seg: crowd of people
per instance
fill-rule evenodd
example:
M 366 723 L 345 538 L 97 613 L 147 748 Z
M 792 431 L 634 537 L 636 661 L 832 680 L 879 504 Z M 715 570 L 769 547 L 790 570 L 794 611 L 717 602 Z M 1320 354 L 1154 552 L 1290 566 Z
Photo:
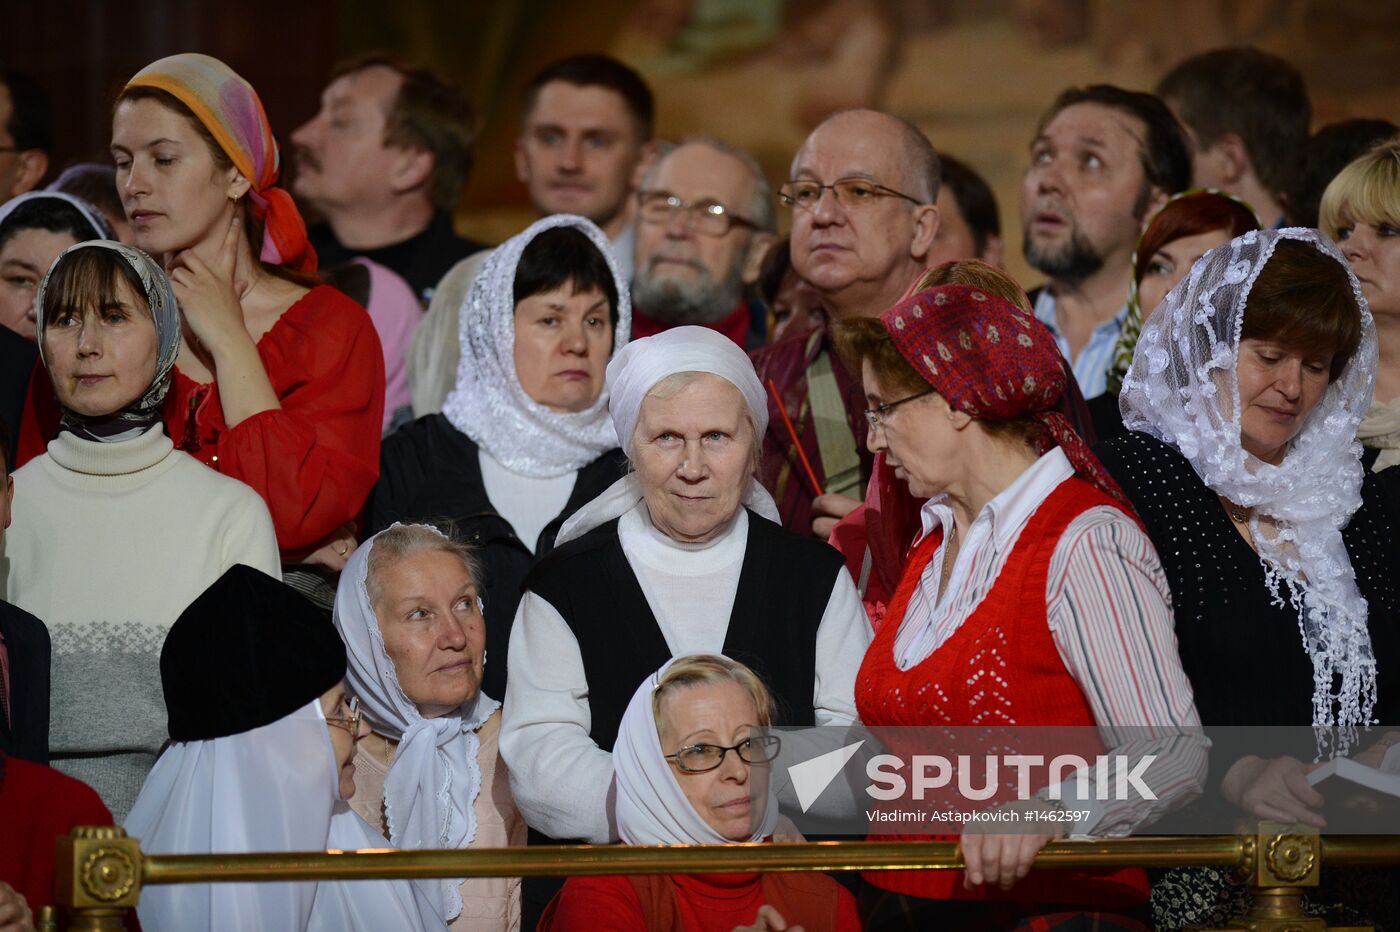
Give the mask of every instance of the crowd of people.
M 151 854 L 503 847 L 563 843 L 670 845 L 800 840 L 769 793 L 781 726 L 1082 726 L 1114 748 L 1132 727 L 1329 726 L 1356 737 L 1335 750 L 1386 748 L 1400 716 L 1400 130 L 1381 119 L 1318 128 L 1297 69 L 1258 49 L 1228 47 L 1182 61 L 1150 92 L 1100 84 L 1055 94 L 1027 145 L 1019 208 L 1023 255 L 1044 281 L 1030 292 L 1008 275 L 997 202 L 985 180 L 901 117 L 869 109 L 835 112 L 810 131 L 776 190 L 753 155 L 719 138 L 658 139 L 648 84 L 621 61 L 587 53 L 549 64 L 526 85 L 514 157 L 538 221 L 493 248 L 457 236 L 452 217 L 473 161 L 477 117 L 465 92 L 429 69 L 377 52 L 339 65 L 284 156 L 256 89 L 217 58 L 176 53 L 133 74 L 112 102 L 111 164 L 78 164 L 47 180 L 52 118 L 41 87 L 0 70 L 0 598 L 0 930 L 30 930 L 55 895 L 53 839 L 77 825 L 120 824 Z M 1179 754 L 1154 806 L 1106 806 L 1059 832 L 959 835 L 964 871 L 875 871 L 849 882 L 805 873 L 177 885 L 142 893 L 140 927 L 161 930 L 441 929 L 1140 929 L 1222 924 L 1239 891 L 1212 870 L 1030 872 L 1037 851 L 1062 834 L 1125 835 L 1211 791 L 1245 817 L 1323 826 L 1324 798 L 1305 779 L 1313 758 L 1262 740 L 1250 752 Z M 1400 916 L 1394 891 L 1381 884 L 1355 904 L 1374 920 Z

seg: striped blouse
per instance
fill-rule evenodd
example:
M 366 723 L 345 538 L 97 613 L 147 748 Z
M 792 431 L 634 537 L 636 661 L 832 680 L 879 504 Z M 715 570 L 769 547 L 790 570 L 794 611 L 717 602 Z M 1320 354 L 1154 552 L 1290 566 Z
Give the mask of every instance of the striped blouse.
M 1136 523 L 1117 509 L 1101 505 L 1084 512 L 1067 527 L 1053 553 L 1047 575 L 1046 608 L 1051 635 L 1065 666 L 1084 693 L 1107 746 L 1117 747 L 1144 734 L 1138 726 L 1162 726 L 1183 731 L 1200 726 L 1190 685 L 1181 666 L 1175 636 L 1168 583 L 1152 543 Z M 939 591 L 947 538 L 922 572 L 895 638 L 896 665 L 906 670 L 923 661 L 955 633 L 995 584 L 1021 533 L 1040 504 L 1075 472 L 1061 449 L 1055 447 L 980 510 L 963 537 L 944 593 Z M 921 512 L 921 538 L 954 520 L 945 496 L 926 501 Z M 1197 782 L 1206 759 L 1203 751 L 1187 753 L 1179 762 L 1181 782 Z M 1096 812 L 1097 835 L 1107 830 L 1106 819 L 1124 828 L 1146 814 L 1129 808 L 1117 813 Z M 1177 780 L 1158 778 L 1153 783 L 1159 795 Z M 1115 725 L 1134 729 L 1130 734 L 1115 731 Z

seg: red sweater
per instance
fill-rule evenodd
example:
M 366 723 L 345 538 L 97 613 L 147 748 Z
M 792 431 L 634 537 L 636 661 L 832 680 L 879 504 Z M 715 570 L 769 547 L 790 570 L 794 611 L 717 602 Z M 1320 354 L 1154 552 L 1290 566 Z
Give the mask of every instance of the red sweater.
M 163 410 L 166 430 L 176 447 L 215 469 L 254 488 L 268 505 L 284 560 L 295 563 L 342 525 L 357 517 L 378 475 L 385 375 L 380 340 L 365 309 L 330 286 L 317 286 L 286 310 L 256 346 L 281 407 L 254 415 L 231 428 L 226 426 L 216 383 L 198 384 L 176 370 Z M 37 368 L 31 381 L 18 451 L 19 464 L 42 453 L 58 427 L 59 414 L 45 370 Z
M 751 313 L 747 301 L 741 300 L 738 306 L 724 319 L 704 326 L 714 330 L 729 338 L 741 349 L 746 349 L 751 323 Z M 632 313 L 631 338 L 635 340 L 655 335 L 669 329 L 674 325 L 661 323 L 650 318 L 642 311 L 633 306 Z
M 546 932 L 567 932 L 601 930 L 609 932 L 651 932 L 655 928 L 671 928 L 665 917 L 656 917 L 649 928 L 637 889 L 629 878 L 621 876 L 570 877 L 538 926 Z M 731 932 L 734 928 L 753 924 L 760 906 L 765 903 L 765 884 L 760 874 L 720 874 L 716 875 L 673 875 L 668 878 L 674 885 L 675 899 L 685 932 Z M 770 874 L 767 880 L 769 887 L 800 887 L 793 892 L 801 897 L 802 888 L 815 883 L 836 888 L 836 913 L 828 917 L 784 916 L 790 925 L 798 922 L 808 932 L 860 932 L 861 926 L 854 895 L 831 879 L 821 875 Z
M 4 757 L 0 784 L 0 879 L 22 894 L 36 916 L 42 905 L 55 905 L 55 840 L 70 833 L 72 828 L 85 825 L 108 826 L 114 824 L 111 815 L 94 790 L 85 784 L 48 767 L 12 757 Z
M 1045 596 L 1049 563 L 1061 536 L 1073 520 L 1093 506 L 1117 504 L 1077 476 L 1064 482 L 1041 504 L 1023 530 L 991 590 L 951 637 L 920 663 L 901 671 L 895 663 L 895 639 L 921 574 L 935 554 L 943 535 L 934 532 L 914 547 L 884 619 L 858 673 L 855 696 L 860 719 L 866 726 L 1092 726 L 1096 723 L 1084 694 L 1065 666 L 1048 627 Z M 1005 899 L 1048 904 L 1094 904 L 1110 908 L 1141 903 L 1147 898 L 1146 876 L 1140 869 L 1107 871 L 1060 871 L 1033 873 L 1006 893 L 984 884 L 970 891 L 963 889 L 963 871 L 866 873 L 868 882 L 899 893 L 933 899 Z M 1096 753 L 1099 749 L 1060 747 L 1057 752 Z M 928 840 L 931 836 L 905 836 L 912 840 Z

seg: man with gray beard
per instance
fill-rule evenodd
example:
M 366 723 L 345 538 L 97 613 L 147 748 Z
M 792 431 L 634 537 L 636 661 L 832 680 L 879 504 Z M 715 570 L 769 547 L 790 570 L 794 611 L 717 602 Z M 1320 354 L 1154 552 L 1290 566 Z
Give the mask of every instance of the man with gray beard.
M 743 294 L 745 285 L 756 279 L 764 253 L 772 241 L 776 225 L 771 190 L 758 164 L 748 153 L 709 137 L 687 140 L 662 157 L 646 174 L 639 190 L 632 288 L 634 339 L 655 334 L 675 326 L 700 325 L 719 331 L 745 349 L 752 329 L 750 310 Z
M 1031 160 L 1023 181 L 1019 206 L 1026 262 L 1050 278 L 1045 287 L 1031 294 L 1036 316 L 1052 331 L 1086 399 L 1103 393 L 1126 313 L 1133 252 L 1145 219 L 1175 193 L 1191 185 L 1192 161 L 1184 132 L 1164 103 L 1153 95 L 1102 85 L 1065 90 L 1042 118 L 1031 146 Z

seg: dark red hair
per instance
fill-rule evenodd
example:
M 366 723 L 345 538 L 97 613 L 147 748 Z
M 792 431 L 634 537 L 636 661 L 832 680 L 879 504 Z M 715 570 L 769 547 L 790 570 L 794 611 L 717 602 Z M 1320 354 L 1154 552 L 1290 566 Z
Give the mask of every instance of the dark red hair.
M 1228 232 L 1231 239 L 1250 231 L 1259 229 L 1259 222 L 1253 211 L 1242 202 L 1226 195 L 1210 191 L 1197 191 L 1181 195 L 1171 200 L 1154 215 L 1139 241 L 1135 257 L 1136 282 L 1140 285 L 1153 255 L 1165 246 L 1179 239 L 1219 230 Z

